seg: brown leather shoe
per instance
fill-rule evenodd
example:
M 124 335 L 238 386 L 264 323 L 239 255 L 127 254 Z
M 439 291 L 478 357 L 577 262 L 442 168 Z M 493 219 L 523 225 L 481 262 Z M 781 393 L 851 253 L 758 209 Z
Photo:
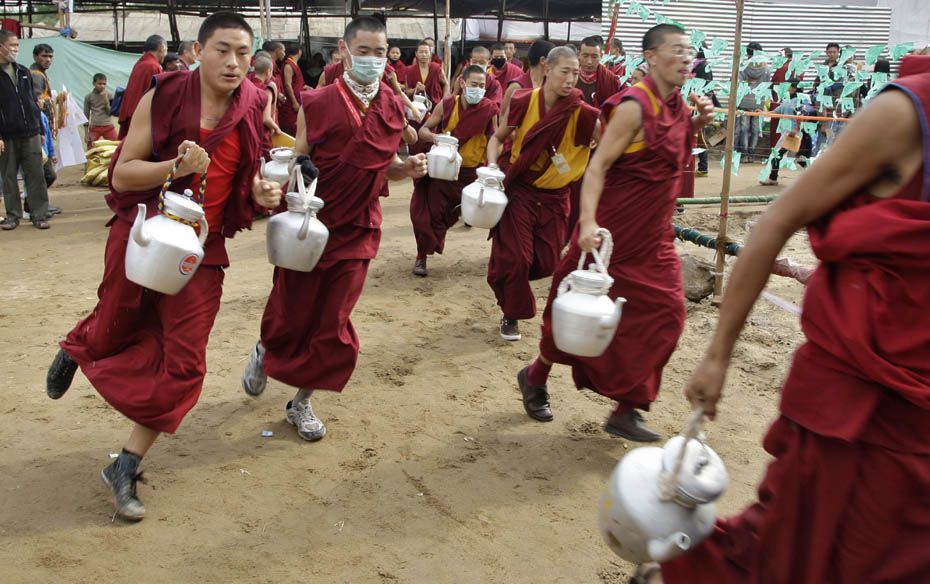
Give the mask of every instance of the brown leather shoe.
M 609 434 L 637 442 L 656 442 L 661 439 L 661 435 L 646 426 L 643 421 L 642 415 L 637 410 L 631 410 L 622 414 L 615 413 L 610 416 L 605 424 L 604 429 Z
M 413 268 L 412 273 L 417 276 L 424 277 L 428 276 L 428 272 L 427 268 L 426 259 L 422 258 L 423 259 L 417 259 Z
M 553 414 L 550 407 L 548 394 L 546 385 L 538 386 L 530 385 L 528 379 L 528 367 L 524 367 L 517 375 L 518 385 L 521 391 L 523 404 L 526 412 L 530 417 L 538 421 L 545 422 L 553 421 Z

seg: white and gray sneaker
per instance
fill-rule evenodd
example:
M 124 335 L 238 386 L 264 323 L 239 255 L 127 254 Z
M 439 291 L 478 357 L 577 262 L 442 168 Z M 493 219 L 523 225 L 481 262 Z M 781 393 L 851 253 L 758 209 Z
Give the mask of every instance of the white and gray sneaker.
M 259 340 L 250 352 L 249 360 L 242 375 L 242 386 L 245 392 L 250 396 L 257 397 L 264 391 L 267 384 L 267 377 L 263 368 L 263 361 L 265 353 L 265 349 Z
M 325 426 L 321 420 L 315 416 L 309 398 L 305 401 L 294 405 L 292 400 L 288 402 L 286 408 L 286 418 L 289 424 L 296 426 L 298 435 L 303 439 L 309 441 L 316 441 L 321 439 L 326 435 L 326 430 Z

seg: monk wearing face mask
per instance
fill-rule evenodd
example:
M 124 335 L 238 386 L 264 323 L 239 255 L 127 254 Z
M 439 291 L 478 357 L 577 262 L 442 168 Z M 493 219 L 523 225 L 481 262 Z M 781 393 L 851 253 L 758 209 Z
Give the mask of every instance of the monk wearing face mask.
M 437 134 L 450 134 L 459 140 L 459 153 L 463 159 L 457 180 L 452 181 L 433 179 L 425 177 L 416 184 L 411 200 L 410 212 L 417 244 L 417 256 L 413 271 L 415 275 L 424 277 L 428 275 L 426 262 L 429 255 L 443 252 L 446 233 L 459 219 L 462 189 L 477 179 L 476 169 L 485 163 L 488 140 L 496 129 L 496 121 L 499 110 L 497 104 L 486 97 L 486 81 L 488 76 L 483 69 L 474 64 L 465 69 L 462 77 L 458 80 L 459 88 L 458 95 L 447 97 L 437 105 L 429 119 L 419 132 L 422 143 L 433 143 Z

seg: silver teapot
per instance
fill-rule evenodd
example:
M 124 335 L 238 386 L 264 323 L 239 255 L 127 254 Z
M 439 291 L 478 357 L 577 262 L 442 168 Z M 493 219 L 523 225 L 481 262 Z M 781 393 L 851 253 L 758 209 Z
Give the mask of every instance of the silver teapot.
M 313 270 L 324 252 L 328 240 L 329 232 L 327 228 L 316 216 L 318 211 L 324 207 L 324 201 L 314 195 L 317 184 L 316 178 L 309 187 L 305 187 L 303 177 L 299 167 L 295 167 L 291 173 L 285 198 L 288 208 L 286 212 L 276 214 L 269 221 L 266 236 L 266 245 L 269 262 L 276 266 L 296 271 L 309 272 Z M 297 190 L 292 190 L 296 182 Z

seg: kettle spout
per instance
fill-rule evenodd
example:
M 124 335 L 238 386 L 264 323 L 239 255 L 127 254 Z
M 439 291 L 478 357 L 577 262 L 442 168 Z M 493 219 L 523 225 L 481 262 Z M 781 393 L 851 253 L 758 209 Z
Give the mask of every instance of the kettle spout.
M 144 224 L 147 211 L 146 205 L 140 203 L 137 207 L 138 209 L 137 214 L 134 220 L 130 233 L 132 238 L 138 245 L 143 247 L 149 245 L 150 239 L 144 234 Z
M 621 318 L 623 306 L 627 300 L 623 297 L 618 297 L 615 301 L 615 309 L 612 314 L 601 318 L 600 323 L 601 328 L 608 329 L 612 329 L 618 326 Z
M 661 563 L 670 560 L 691 548 L 691 540 L 689 536 L 682 532 L 677 532 L 663 539 L 654 539 L 649 541 L 647 545 L 647 550 L 649 555 L 653 561 Z

